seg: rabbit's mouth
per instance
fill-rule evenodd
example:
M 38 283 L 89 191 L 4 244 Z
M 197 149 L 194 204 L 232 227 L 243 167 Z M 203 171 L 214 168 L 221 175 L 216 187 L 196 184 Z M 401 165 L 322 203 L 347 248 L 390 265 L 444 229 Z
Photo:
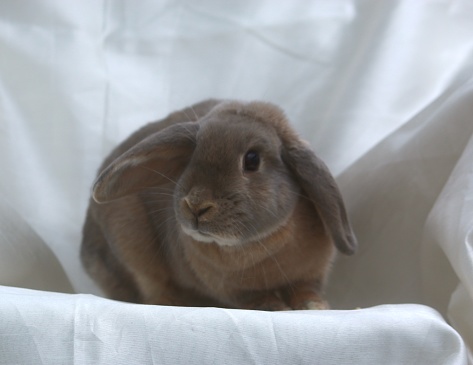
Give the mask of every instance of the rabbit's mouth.
M 182 225 L 182 229 L 184 233 L 192 238 L 193 240 L 204 243 L 215 243 L 221 246 L 235 246 L 240 244 L 240 240 L 235 237 L 223 237 L 213 234 L 207 232 L 203 232 L 199 230 L 193 229 L 188 228 Z

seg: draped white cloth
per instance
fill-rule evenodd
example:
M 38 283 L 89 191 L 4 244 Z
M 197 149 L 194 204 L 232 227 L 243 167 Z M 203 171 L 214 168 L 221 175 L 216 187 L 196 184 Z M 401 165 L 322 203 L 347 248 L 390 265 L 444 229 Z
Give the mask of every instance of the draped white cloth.
M 0 285 L 0 364 L 176 364 L 180 363 L 329 364 L 472 364 L 473 334 L 473 3 L 469 0 L 386 0 L 286 0 L 234 1 L 200 0 L 112 1 L 4 0 L 0 2 Z M 272 101 L 284 109 L 296 128 L 337 176 L 361 248 L 355 256 L 337 259 L 326 291 L 334 311 L 275 313 L 236 310 L 180 308 L 124 304 L 97 297 L 101 294 L 82 270 L 78 257 L 82 226 L 92 181 L 100 162 L 117 143 L 147 122 L 208 97 Z

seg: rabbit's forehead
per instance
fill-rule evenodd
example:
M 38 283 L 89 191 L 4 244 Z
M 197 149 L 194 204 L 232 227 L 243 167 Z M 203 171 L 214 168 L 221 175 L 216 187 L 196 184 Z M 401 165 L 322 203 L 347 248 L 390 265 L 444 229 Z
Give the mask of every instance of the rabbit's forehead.
M 222 151 L 227 150 L 242 150 L 239 152 L 244 152 L 250 148 L 258 148 L 277 151 L 280 149 L 281 142 L 275 130 L 269 126 L 258 121 L 236 116 L 223 118 L 219 118 L 219 116 L 215 116 L 205 121 L 202 125 L 197 136 L 197 144 L 201 146 L 212 150 L 214 149 Z
M 262 138 L 274 140 L 278 140 L 275 128 L 272 126 L 270 121 L 263 121 L 263 119 L 256 116 L 252 116 L 241 114 L 235 114 L 232 110 L 228 110 L 208 115 L 200 122 L 201 126 L 201 136 L 219 134 L 228 138 L 244 141 L 243 137 L 250 138 Z

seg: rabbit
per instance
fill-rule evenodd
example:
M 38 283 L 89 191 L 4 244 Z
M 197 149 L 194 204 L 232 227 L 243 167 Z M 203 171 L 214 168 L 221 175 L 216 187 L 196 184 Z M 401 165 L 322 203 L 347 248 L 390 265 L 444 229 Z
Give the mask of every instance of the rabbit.
M 179 306 L 213 306 L 227 308 L 270 310 L 328 309 L 329 305 L 321 295 L 337 250 L 349 256 L 356 252 L 357 242 L 350 225 L 341 195 L 334 179 L 325 165 L 291 127 L 283 111 L 271 103 L 256 101 L 249 102 L 211 99 L 171 114 L 163 120 L 145 125 L 118 146 L 104 162 L 95 182 L 83 229 L 81 260 L 86 270 L 109 298 L 136 303 Z

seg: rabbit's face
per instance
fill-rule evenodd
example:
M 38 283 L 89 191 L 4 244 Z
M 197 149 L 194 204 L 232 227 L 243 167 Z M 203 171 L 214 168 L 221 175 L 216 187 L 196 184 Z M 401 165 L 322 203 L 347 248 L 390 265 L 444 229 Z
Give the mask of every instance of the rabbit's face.
M 191 159 L 177 183 L 174 203 L 177 220 L 184 232 L 197 241 L 204 242 L 215 242 L 222 246 L 233 246 L 261 239 L 272 233 L 283 225 L 291 215 L 299 196 L 299 189 L 281 158 L 282 145 L 275 130 L 262 123 L 228 111 L 212 114 L 201 122 L 196 138 L 196 145 Z

